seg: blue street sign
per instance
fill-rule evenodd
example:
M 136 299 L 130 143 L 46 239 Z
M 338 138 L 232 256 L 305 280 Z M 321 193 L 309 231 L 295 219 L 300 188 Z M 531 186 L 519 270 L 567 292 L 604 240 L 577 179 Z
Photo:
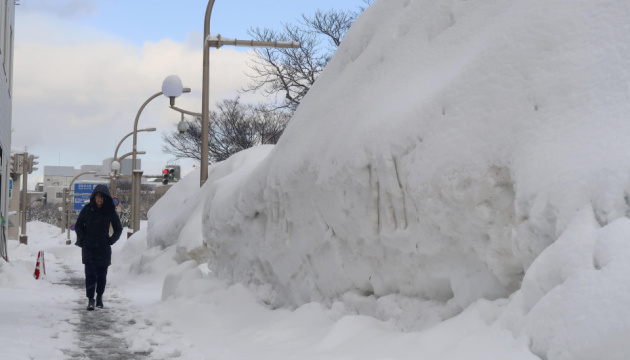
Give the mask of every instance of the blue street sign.
M 74 186 L 74 194 L 86 194 L 84 195 L 74 195 L 74 210 L 78 211 L 82 210 L 85 205 L 90 200 L 91 194 L 95 187 L 100 184 L 84 183 L 75 183 Z

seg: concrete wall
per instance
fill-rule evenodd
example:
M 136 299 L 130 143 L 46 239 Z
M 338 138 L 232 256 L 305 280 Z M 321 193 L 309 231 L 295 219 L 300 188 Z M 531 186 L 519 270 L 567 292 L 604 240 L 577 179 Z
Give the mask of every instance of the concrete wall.
M 9 161 L 11 149 L 12 98 L 13 66 L 13 43 L 15 28 L 14 20 L 15 8 L 15 4 L 14 0 L 0 0 L 0 148 L 2 154 L 0 158 L 0 213 L 5 219 L 8 212 L 9 204 L 8 194 L 9 178 Z M 8 221 L 6 221 L 4 226 L 8 225 Z M 2 233 L 6 233 L 6 227 Z

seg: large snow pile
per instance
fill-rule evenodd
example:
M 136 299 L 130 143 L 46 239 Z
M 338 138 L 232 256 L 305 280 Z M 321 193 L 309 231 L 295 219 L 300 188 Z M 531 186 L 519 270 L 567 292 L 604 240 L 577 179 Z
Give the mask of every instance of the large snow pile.
M 148 243 L 166 246 L 178 243 L 182 262 L 205 245 L 209 269 L 224 279 L 269 289 L 264 300 L 273 307 L 342 300 L 357 312 L 382 318 L 394 318 L 403 329 L 423 328 L 455 315 L 479 299 L 509 298 L 498 324 L 530 339 L 533 352 L 547 359 L 592 359 L 608 348 L 609 359 L 626 358 L 630 351 L 624 337 L 630 330 L 630 312 L 625 305 L 630 299 L 630 221 L 625 217 L 630 209 L 630 124 L 629 117 L 630 1 L 499 0 L 473 1 L 391 0 L 375 2 L 356 22 L 332 60 L 294 116 L 278 145 L 241 168 L 227 161 L 200 191 L 187 192 L 195 205 L 171 222 L 172 235 L 158 239 L 151 226 L 168 226 L 164 210 L 151 210 Z M 204 243 L 184 244 L 186 225 L 200 230 Z

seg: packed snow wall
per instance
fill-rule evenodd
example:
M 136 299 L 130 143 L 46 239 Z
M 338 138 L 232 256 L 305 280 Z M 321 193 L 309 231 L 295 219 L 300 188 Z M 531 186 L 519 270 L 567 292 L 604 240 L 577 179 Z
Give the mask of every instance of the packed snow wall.
M 148 212 L 147 242 L 149 247 L 159 247 L 163 249 L 170 246 L 176 246 L 177 261 L 182 262 L 192 259 L 200 263 L 207 261 L 208 255 L 206 245 L 202 240 L 201 219 L 205 202 L 210 201 L 224 193 L 232 193 L 234 184 L 239 184 L 240 179 L 247 177 L 250 171 L 262 161 L 269 153 L 274 146 L 268 145 L 261 145 L 238 153 L 224 161 L 210 166 L 208 172 L 207 186 L 199 190 L 199 170 L 193 171 L 173 186 Z
M 516 333 L 525 333 L 531 340 L 533 352 L 550 359 L 586 359 L 625 342 L 630 314 L 622 305 L 630 301 L 625 284 L 630 284 L 628 233 L 630 206 L 630 95 L 630 46 L 630 3 L 622 1 L 504 0 L 467 1 L 389 0 L 375 2 L 355 23 L 333 59 L 301 105 L 278 144 L 271 151 L 252 149 L 215 166 L 201 191 L 189 193 L 188 215 L 177 216 L 177 229 L 158 230 L 174 220 L 153 210 L 149 222 L 149 244 L 163 246 L 178 245 L 180 256 L 201 259 L 220 277 L 269 289 L 267 299 L 271 306 L 299 305 L 310 301 L 333 302 L 340 299 L 364 314 L 402 319 L 402 327 L 416 328 L 448 318 L 480 298 L 493 299 L 512 295 L 499 322 Z M 575 324 L 584 314 L 604 321 Z
M 376 2 L 357 20 L 332 60 L 309 93 L 271 154 L 231 192 L 206 203 L 202 221 L 212 271 L 235 281 L 274 285 L 278 305 L 337 300 L 349 292 L 383 298 L 391 295 L 440 301 L 462 307 L 481 297 L 496 299 L 518 290 L 526 269 L 544 249 L 554 242 L 581 208 L 591 204 L 602 224 L 624 215 L 629 207 L 624 198 L 630 156 L 628 111 L 629 3 L 614 1 L 589 2 L 512 0 L 472 1 L 389 0 Z

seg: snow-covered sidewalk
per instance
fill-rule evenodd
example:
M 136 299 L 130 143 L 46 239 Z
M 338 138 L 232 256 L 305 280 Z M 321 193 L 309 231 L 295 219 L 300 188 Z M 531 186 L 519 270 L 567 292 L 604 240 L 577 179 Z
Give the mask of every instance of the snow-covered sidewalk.
M 73 325 L 76 339 L 75 343 L 79 349 L 65 349 L 61 350 L 69 357 L 74 359 L 81 358 L 94 360 L 117 359 L 142 359 L 147 357 L 150 353 L 146 351 L 132 351 L 127 344 L 127 340 L 122 335 L 126 329 L 135 325 L 139 322 L 151 323 L 139 317 L 139 312 L 129 305 L 129 300 L 124 298 L 120 290 L 110 285 L 107 292 L 106 307 L 92 311 L 86 311 L 85 284 L 84 278 L 80 271 L 74 270 L 67 265 L 54 264 L 61 265 L 67 276 L 57 285 L 65 285 L 75 289 L 77 294 L 76 301 L 69 304 L 75 304 L 73 312 L 79 315 L 78 321 L 69 321 Z
M 115 283 L 109 282 L 104 299 L 105 308 L 90 312 L 86 310 L 83 269 L 79 247 L 65 245 L 65 234 L 59 234 L 59 229 L 42 223 L 28 223 L 29 242 L 27 246 L 14 241 L 9 242 L 9 263 L 0 260 L 0 313 L 2 317 L 0 324 L 0 346 L 3 359 L 146 359 L 164 359 L 180 356 L 178 352 L 164 353 L 159 349 L 161 342 L 151 341 L 142 337 L 169 337 L 175 339 L 182 338 L 169 330 L 164 334 L 160 334 L 160 327 L 155 327 L 152 322 L 124 293 Z M 39 251 L 44 251 L 46 275 L 41 280 L 35 280 L 33 274 Z
M 3 359 L 64 359 L 66 351 L 73 351 L 77 350 L 75 326 L 80 320 L 79 314 L 75 311 L 77 295 L 75 290 L 70 287 L 57 285 L 66 275 L 64 269 L 57 263 L 69 260 L 72 256 L 71 246 L 64 248 L 59 245 L 62 237 L 50 238 L 52 229 L 48 229 L 44 224 L 33 224 L 29 232 L 29 245 L 20 245 L 15 241 L 8 241 L 9 263 L 0 260 L 0 346 Z M 46 251 L 45 255 L 46 275 L 43 279 L 35 280 L 33 275 L 36 263 L 37 253 L 44 246 L 48 247 L 57 245 L 56 251 Z
M 229 285 L 207 272 L 207 264 L 196 264 L 193 260 L 178 265 L 174 260 L 175 248 L 147 249 L 143 231 L 129 240 L 122 238 L 113 248 L 113 261 L 108 278 L 108 287 L 104 297 L 105 309 L 88 312 L 83 291 L 83 276 L 79 248 L 65 245 L 65 236 L 56 228 L 42 223 L 28 223 L 29 245 L 20 245 L 15 241 L 9 242 L 10 264 L 0 260 L 0 347 L 3 359 L 182 359 L 202 360 L 209 359 L 326 359 L 495 359 L 532 360 L 538 358 L 531 354 L 525 343 L 514 338 L 510 332 L 493 325 L 505 302 L 480 302 L 455 318 L 422 332 L 401 332 L 393 322 L 381 321 L 369 316 L 353 315 L 339 302 L 330 307 L 315 302 L 295 309 L 270 309 L 258 301 L 256 295 L 242 285 Z M 45 251 L 47 276 L 44 280 L 34 280 L 33 275 L 39 250 Z

